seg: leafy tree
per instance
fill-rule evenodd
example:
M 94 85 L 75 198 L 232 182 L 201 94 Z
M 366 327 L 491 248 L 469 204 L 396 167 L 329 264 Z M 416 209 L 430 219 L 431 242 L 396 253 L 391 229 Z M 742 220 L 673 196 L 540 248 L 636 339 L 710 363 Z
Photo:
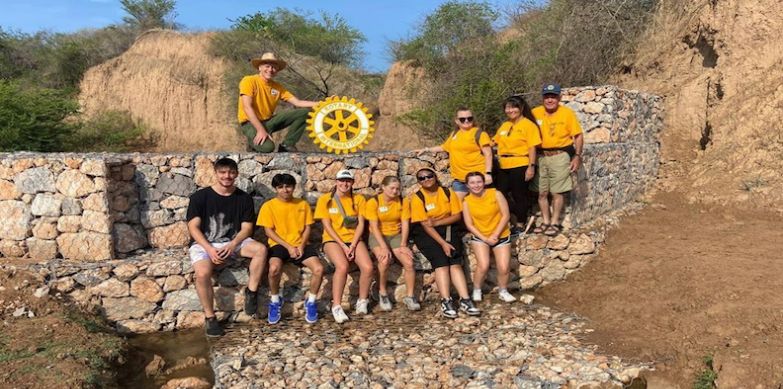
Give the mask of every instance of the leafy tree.
M 275 51 L 288 62 L 288 69 L 278 75 L 279 80 L 295 91 L 303 98 L 318 99 L 340 92 L 342 88 L 337 85 L 338 73 L 344 73 L 345 68 L 357 68 L 363 55 L 360 46 L 366 39 L 361 32 L 347 24 L 340 16 L 323 13 L 317 18 L 305 12 L 295 12 L 282 8 L 277 8 L 265 13 L 259 12 L 234 19 L 230 31 L 219 33 L 213 39 L 212 54 L 229 59 L 234 65 L 226 78 L 229 88 L 235 89 L 240 78 L 248 73 L 248 63 L 249 59 L 265 51 Z
M 426 17 L 425 21 L 418 29 L 418 36 L 407 41 L 392 42 L 392 52 L 396 60 L 414 60 L 428 68 L 437 68 L 444 62 L 449 55 L 469 44 L 481 44 L 489 37 L 494 37 L 493 23 L 498 19 L 499 13 L 486 2 L 464 2 L 450 1 L 440 6 L 433 14 Z
M 120 0 L 122 7 L 129 15 L 123 18 L 124 22 L 143 31 L 155 28 L 171 29 L 175 29 L 179 26 L 174 22 L 176 15 L 174 11 L 176 4 L 176 0 Z
M 16 83 L 0 79 L 0 151 L 41 151 L 48 152 L 62 150 L 65 143 L 75 130 L 77 125 L 68 123 L 65 118 L 77 112 L 78 104 L 64 92 L 59 90 L 42 88 L 29 90 L 24 90 Z

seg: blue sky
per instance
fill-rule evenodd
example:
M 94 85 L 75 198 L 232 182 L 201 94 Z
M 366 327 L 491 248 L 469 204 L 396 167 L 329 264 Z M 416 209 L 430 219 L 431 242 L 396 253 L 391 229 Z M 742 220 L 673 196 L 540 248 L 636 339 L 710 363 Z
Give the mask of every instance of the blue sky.
M 227 28 L 231 24 L 230 19 L 260 11 L 264 12 L 279 7 L 309 11 L 315 16 L 321 11 L 342 16 L 349 24 L 363 32 L 366 37 L 364 67 L 372 71 L 386 71 L 391 60 L 387 51 L 388 41 L 410 37 L 418 24 L 444 1 L 422 0 L 339 0 L 327 1 L 317 0 L 257 1 L 241 0 L 178 0 L 176 10 L 177 14 L 176 21 L 191 30 L 203 30 Z M 86 28 L 97 28 L 120 22 L 125 14 L 118 0 L 0 0 L 0 26 L 3 30 L 30 33 L 43 30 L 54 32 L 71 32 Z M 489 2 L 503 8 L 519 2 L 512 0 L 497 0 Z

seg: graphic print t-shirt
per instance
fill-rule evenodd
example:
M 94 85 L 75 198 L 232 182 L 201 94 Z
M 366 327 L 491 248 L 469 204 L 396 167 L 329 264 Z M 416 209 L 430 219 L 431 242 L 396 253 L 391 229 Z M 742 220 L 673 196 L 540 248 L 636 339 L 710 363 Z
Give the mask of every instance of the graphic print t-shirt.
M 237 188 L 230 196 L 223 196 L 215 192 L 210 186 L 196 192 L 191 196 L 187 211 L 187 222 L 197 217 L 201 218 L 200 229 L 210 243 L 216 243 L 227 242 L 233 239 L 241 229 L 241 224 L 245 222 L 254 223 L 254 206 L 252 196 Z

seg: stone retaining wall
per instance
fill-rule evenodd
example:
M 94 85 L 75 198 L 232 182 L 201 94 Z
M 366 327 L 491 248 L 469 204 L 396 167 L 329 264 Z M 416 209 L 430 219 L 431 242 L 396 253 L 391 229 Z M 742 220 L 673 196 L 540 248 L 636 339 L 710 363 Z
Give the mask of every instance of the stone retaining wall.
M 52 293 L 61 293 L 82 304 L 99 308 L 120 332 L 139 333 L 197 327 L 203 325 L 203 314 L 193 282 L 193 270 L 184 248 L 152 251 L 121 260 L 94 262 L 75 262 L 56 260 L 34 266 L 35 270 L 49 280 L 48 285 Z M 514 240 L 510 283 L 509 288 L 512 292 L 534 288 L 540 285 L 559 280 L 580 267 L 597 253 L 597 247 L 603 240 L 602 232 L 552 236 L 532 235 Z M 214 278 L 215 292 L 215 308 L 219 318 L 231 321 L 244 322 L 252 319 L 243 313 L 244 289 L 248 279 L 247 266 L 240 261 L 233 261 L 224 269 L 217 272 Z M 310 275 L 308 270 L 285 264 L 281 284 L 281 294 L 285 302 L 284 313 L 302 316 L 303 299 L 309 287 Z M 417 257 L 417 296 L 421 301 L 434 303 L 439 300 L 438 290 L 428 263 L 421 257 Z M 393 301 L 401 301 L 406 294 L 402 269 L 397 263 L 390 268 L 388 290 Z M 349 273 L 343 299 L 347 310 L 358 296 L 358 269 Z M 331 295 L 331 275 L 327 274 L 318 295 L 321 314 L 328 314 Z M 496 288 L 496 273 L 493 260 L 484 288 L 488 292 Z M 260 294 L 261 315 L 265 315 L 268 301 L 268 290 L 264 281 Z M 475 257 L 469 251 L 465 265 L 469 280 L 475 266 Z M 328 262 L 322 259 L 325 266 L 329 268 Z
M 238 186 L 252 194 L 258 206 L 273 195 L 271 177 L 285 171 L 298 178 L 297 194 L 314 204 L 317 197 L 333 187 L 335 172 L 346 167 L 356 172 L 355 189 L 366 195 L 375 194 L 375 188 L 386 175 L 399 175 L 406 195 L 418 189 L 414 174 L 421 167 L 433 167 L 443 184 L 450 184 L 446 154 L 391 152 L 344 155 L 285 153 L 281 154 L 46 154 L 28 153 L 0 154 L 0 255 L 7 257 L 28 257 L 48 263 L 54 288 L 81 301 L 97 303 L 120 328 L 139 331 L 180 328 L 201 320 L 185 250 L 189 240 L 185 220 L 189 194 L 214 182 L 212 161 L 227 155 L 239 162 Z M 584 163 L 565 218 L 566 232 L 556 237 L 531 236 L 518 241 L 513 283 L 525 289 L 558 279 L 581 266 L 602 239 L 602 233 L 591 233 L 584 227 L 601 216 L 626 207 L 650 186 L 657 174 L 659 146 L 658 137 L 663 122 L 659 97 L 608 86 L 565 89 L 562 102 L 576 111 L 585 131 L 586 145 Z M 247 274 L 241 267 L 227 270 L 236 281 L 224 282 L 231 277 L 221 274 L 218 308 L 234 320 L 247 319 L 234 312 L 242 305 L 241 289 Z M 288 268 L 287 297 L 296 302 L 308 284 L 307 274 Z M 433 288 L 429 273 L 420 273 L 423 299 L 432 294 Z M 397 267 L 392 287 L 398 297 L 404 291 Z M 352 277 L 346 293 L 356 295 Z M 322 293 L 327 299 L 330 287 L 327 281 Z

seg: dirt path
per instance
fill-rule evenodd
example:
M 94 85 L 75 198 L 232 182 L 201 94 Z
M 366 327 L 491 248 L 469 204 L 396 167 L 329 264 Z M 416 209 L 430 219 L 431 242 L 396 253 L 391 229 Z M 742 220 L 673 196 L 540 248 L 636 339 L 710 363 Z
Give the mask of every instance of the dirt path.
M 598 344 L 605 352 L 643 361 L 655 361 L 658 371 L 650 376 L 650 387 L 692 387 L 696 376 L 704 370 L 703 356 L 713 355 L 718 387 L 727 388 L 783 387 L 783 222 L 776 214 L 719 207 L 710 208 L 688 205 L 677 193 L 660 193 L 653 200 L 653 204 L 638 214 L 623 219 L 619 228 L 610 233 L 606 247 L 599 257 L 565 282 L 543 288 L 540 293 L 543 300 L 561 309 L 573 311 L 588 318 L 595 331 L 587 340 Z

